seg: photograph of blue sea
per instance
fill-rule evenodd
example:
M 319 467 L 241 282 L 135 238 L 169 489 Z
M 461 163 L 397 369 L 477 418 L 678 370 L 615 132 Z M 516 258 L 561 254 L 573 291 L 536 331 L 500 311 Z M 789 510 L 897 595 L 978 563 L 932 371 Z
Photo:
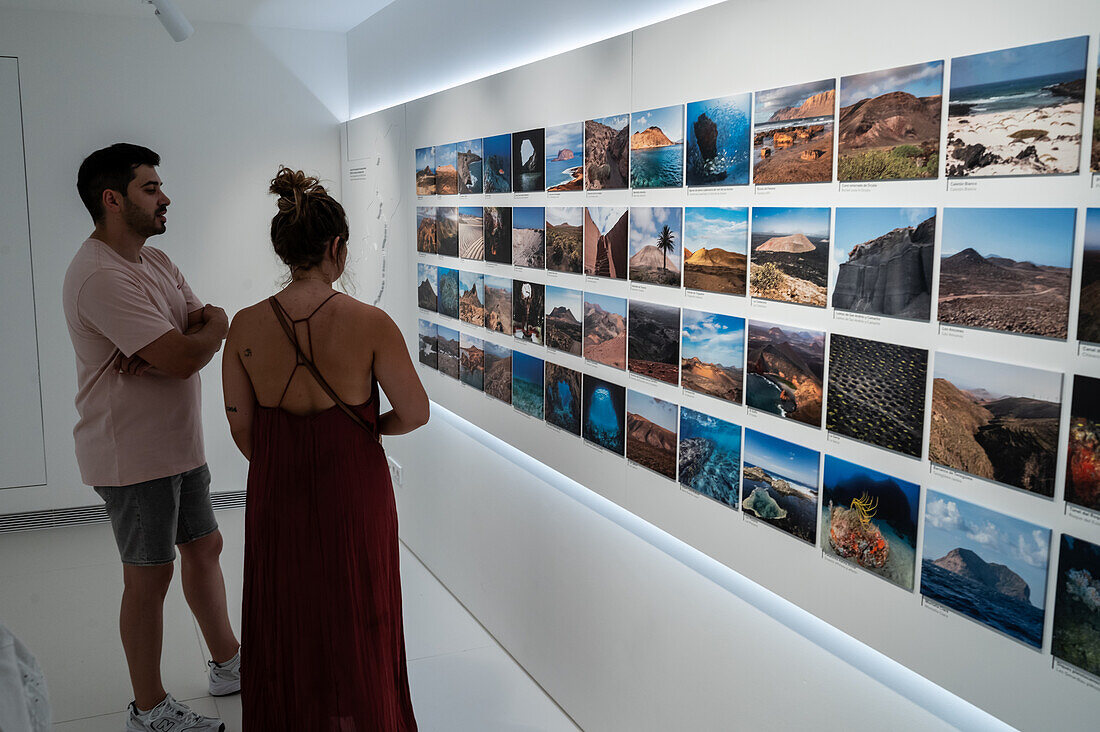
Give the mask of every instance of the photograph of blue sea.
M 751 92 L 687 104 L 686 186 L 748 185 L 751 151 L 750 137 L 751 127 Z
M 623 456 L 625 449 L 625 409 L 626 395 L 624 387 L 588 374 L 584 374 L 582 387 L 583 435 L 585 439 L 618 455 Z
M 483 138 L 484 158 L 483 170 L 485 177 L 484 193 L 508 193 L 512 191 L 511 171 L 511 134 L 506 134 Z
M 742 443 L 740 426 L 685 407 L 681 407 L 679 427 L 679 483 L 688 489 L 735 509 L 738 505 L 738 491 Z
M 929 489 L 926 499 L 920 594 L 1035 648 L 1041 648 L 1051 533 L 1048 529 Z
M 952 105 L 966 104 L 969 112 L 979 113 L 1039 107 L 1056 103 L 1062 96 L 1049 87 L 1059 83 L 1084 79 L 1087 63 L 1088 36 L 1077 37 L 953 58 L 951 62 L 951 81 L 950 100 Z
M 630 170 L 631 188 L 662 188 L 679 187 L 683 185 L 683 161 L 684 157 L 683 134 L 683 105 L 666 107 L 635 112 L 631 117 L 630 158 Z
M 800 445 L 754 430 L 745 428 L 741 499 L 743 510 L 751 513 L 765 522 L 811 544 L 816 544 L 818 488 L 820 453 Z
M 533 417 L 543 420 L 543 394 L 544 360 L 527 354 L 520 350 L 516 349 L 512 353 L 512 403 L 515 408 Z
M 578 191 L 583 189 L 584 139 L 584 124 L 580 122 L 545 128 L 545 171 L 546 191 Z

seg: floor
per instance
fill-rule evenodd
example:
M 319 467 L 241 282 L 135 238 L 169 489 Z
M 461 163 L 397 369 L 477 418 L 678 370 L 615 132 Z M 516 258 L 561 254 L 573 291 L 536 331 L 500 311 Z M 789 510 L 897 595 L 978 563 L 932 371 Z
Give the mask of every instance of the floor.
M 121 570 L 108 524 L 0 535 L 0 620 L 34 652 L 47 677 L 56 732 L 120 732 L 125 726 L 125 708 L 132 696 L 117 630 L 118 601 L 121 595 Z M 421 731 L 576 731 L 574 723 L 434 577 L 404 545 L 401 554 L 405 627 L 411 691 Z M 206 648 L 182 597 L 177 574 L 166 602 L 163 674 L 168 691 L 204 715 L 222 717 L 229 732 L 241 729 L 240 696 L 215 699 L 206 695 Z M 234 627 L 239 628 L 243 553 L 243 509 L 217 512 L 225 542 L 223 564 Z

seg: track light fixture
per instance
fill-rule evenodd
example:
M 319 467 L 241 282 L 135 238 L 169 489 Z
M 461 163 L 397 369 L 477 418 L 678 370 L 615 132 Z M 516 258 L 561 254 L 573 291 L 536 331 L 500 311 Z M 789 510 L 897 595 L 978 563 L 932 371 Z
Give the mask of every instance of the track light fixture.
M 174 0 L 145 0 L 154 7 L 156 16 L 175 42 L 180 42 L 186 40 L 193 34 L 194 28 L 181 11 Z

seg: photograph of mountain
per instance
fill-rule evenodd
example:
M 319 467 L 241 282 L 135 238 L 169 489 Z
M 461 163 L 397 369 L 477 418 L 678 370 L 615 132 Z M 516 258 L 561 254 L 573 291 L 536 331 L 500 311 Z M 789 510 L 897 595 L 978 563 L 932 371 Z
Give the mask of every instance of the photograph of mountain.
M 423 319 L 418 319 L 418 358 L 420 363 L 434 369 L 438 369 L 437 332 L 436 325 L 430 321 Z
M 682 221 L 683 209 L 679 207 L 632 207 L 629 216 L 629 280 L 637 282 L 643 282 L 676 287 L 680 286 L 681 245 L 677 243 L 682 237 Z
M 458 143 L 456 157 L 457 181 L 459 194 L 478 194 L 483 193 L 484 180 L 483 175 L 483 153 L 482 138 Z
M 457 147 L 455 143 L 436 146 L 435 160 L 436 164 L 436 193 L 440 195 L 453 195 L 458 193 L 457 158 Z
M 485 315 L 485 327 L 490 331 L 508 334 L 513 332 L 512 323 L 513 289 L 511 279 L 485 275 L 484 279 Z
M 746 185 L 749 181 L 750 149 L 751 92 L 689 103 L 686 107 L 686 186 L 702 186 Z
M 1100 513 L 1100 379 L 1081 375 L 1075 375 L 1070 409 L 1068 459 L 1066 473 L 1065 501 Z
M 684 162 L 684 105 L 676 105 L 636 112 L 631 115 L 630 157 L 630 179 L 632 188 L 666 188 L 683 186 Z
M 546 269 L 550 270 L 580 274 L 582 270 L 584 252 L 583 247 L 583 207 L 546 207 L 545 244 Z
M 459 316 L 462 321 L 478 327 L 485 327 L 485 303 L 484 280 L 482 274 L 464 271 L 459 272 Z
M 460 380 L 464 383 L 479 390 L 484 390 L 484 341 L 480 338 L 469 335 L 463 332 L 460 336 Z
M 581 435 L 581 372 L 546 361 L 545 369 L 544 419 L 548 423 L 579 436 Z
M 484 255 L 485 261 L 506 264 L 512 264 L 512 207 L 485 206 L 483 210 Z
M 746 428 L 744 438 L 744 459 L 741 494 L 743 509 L 769 524 L 811 544 L 816 544 L 819 469 L 820 453 L 800 445 L 754 430 Z
M 834 334 L 830 340 L 826 430 L 917 458 L 922 457 L 928 356 L 927 350 Z
M 437 312 L 442 315 L 458 319 L 459 315 L 459 271 L 455 269 L 438 267 L 438 287 Z
M 822 415 L 825 332 L 796 328 L 758 321 L 750 321 L 748 326 L 747 371 L 745 400 L 748 407 L 797 421 L 815 428 L 821 428 Z
M 1081 278 L 1079 294 L 1079 308 L 1077 334 L 1077 340 L 1100 344 L 1100 208 L 1088 208 L 1086 212 Z
M 418 307 L 435 313 L 438 308 L 437 296 L 438 286 L 438 271 L 436 266 L 421 263 L 417 263 L 418 295 Z
M 938 173 L 940 131 L 942 118 L 943 60 L 842 77 L 840 83 L 840 107 L 838 129 L 838 180 L 855 181 L 937 178 Z
M 484 390 L 486 394 L 507 404 L 512 404 L 512 349 L 498 345 L 487 339 L 484 344 Z
M 545 128 L 545 174 L 547 191 L 583 191 L 584 151 L 584 124 L 580 122 Z
M 745 319 L 740 317 L 703 312 L 685 308 L 682 312 L 680 362 L 682 388 L 738 404 L 742 402 L 744 371 L 743 367 L 745 351 Z
M 1051 498 L 1054 492 L 1061 407 L 1062 374 L 1000 362 L 984 360 L 937 351 L 934 363 L 931 424 L 929 438 L 929 460 L 934 463 L 982 478 L 1012 486 Z
M 457 380 L 460 374 L 459 360 L 460 356 L 460 336 L 457 330 L 438 324 L 437 329 L 438 369 L 441 373 Z
M 533 343 L 537 345 L 543 345 L 545 288 L 543 284 L 517 280 L 513 280 L 513 287 L 512 327 L 515 338 Z
M 1045 601 L 1051 532 L 1046 528 L 928 489 L 926 498 L 920 590 L 922 595 L 1035 648 L 1042 647 Z
M 512 207 L 512 263 L 516 266 L 538 269 L 544 269 L 545 265 L 544 249 L 545 225 L 545 209 L 541 207 Z
M 961 57 L 952 58 L 946 145 L 946 173 L 948 177 L 1011 176 L 1077 173 L 1079 168 L 1086 76 L 1088 35 Z
M 654 304 L 631 299 L 628 304 L 628 369 L 632 372 L 674 385 L 679 382 L 679 339 L 680 311 L 678 307 Z
M 459 239 L 458 208 L 453 206 L 447 207 L 436 207 L 436 234 L 438 242 L 438 253 L 444 256 L 459 257 Z
M 627 252 L 629 228 L 629 213 L 626 207 L 590 206 L 584 209 L 583 243 L 584 255 L 584 274 L 589 275 L 617 279 L 627 279 Z
M 602 295 L 586 291 L 584 305 L 583 334 L 582 354 L 584 358 L 618 369 L 626 369 L 627 325 L 627 299 Z
M 835 105 L 835 79 L 827 79 L 822 81 L 755 92 L 753 151 L 753 184 L 769 184 L 830 182 L 832 178 L 832 158 Z
M 545 290 L 546 313 L 545 326 L 545 342 L 547 347 L 577 356 L 582 355 L 582 344 L 583 292 L 576 290 L 548 285 Z
M 747 276 L 748 208 L 700 207 L 686 207 L 684 221 L 683 260 L 683 286 L 689 289 L 737 295 L 745 295 Z
M 515 408 L 531 416 L 541 420 L 544 416 L 543 393 L 544 363 L 542 359 L 529 355 L 519 350 L 514 350 L 512 354 L 512 403 Z
M 543 192 L 545 188 L 545 141 L 543 128 L 539 128 L 511 134 L 512 179 L 514 192 Z
M 877 208 L 837 208 L 833 244 L 835 272 L 832 289 L 832 304 L 835 309 L 853 312 L 924 321 L 929 321 L 936 226 L 936 208 Z
M 584 127 L 584 186 L 586 190 L 623 189 L 628 187 L 629 158 L 628 145 L 630 116 L 625 114 L 596 119 L 586 120 Z
M 632 389 L 627 392 L 626 443 L 626 456 L 628 460 L 672 480 L 676 480 L 677 462 L 677 433 L 678 411 L 677 404 L 656 398 Z M 734 483 L 734 496 L 737 491 Z
M 436 191 L 435 147 L 425 147 L 415 149 L 416 181 L 416 195 L 434 195 Z
M 914 588 L 920 485 L 826 454 L 824 460 L 822 510 L 822 546 L 825 553 L 845 560 L 910 591 Z
M 626 393 L 625 387 L 584 373 L 582 386 L 583 437 L 588 441 L 620 456 L 624 455 L 626 437 L 625 433 Z
M 458 212 L 459 254 L 461 258 L 481 261 L 485 260 L 485 249 L 483 219 L 483 208 L 479 206 L 460 207 Z
M 938 319 L 940 323 L 1063 339 L 1067 338 L 1076 210 L 1071 208 L 945 208 L 943 214 L 938 302 Z
M 1100 678 L 1100 546 L 1062 533 L 1056 582 L 1051 652 L 1053 656 Z
M 490 137 L 483 138 L 484 160 L 483 169 L 485 181 L 484 186 L 484 193 L 488 194 L 512 192 L 511 163 L 511 134 L 503 134 Z
M 753 206 L 752 213 L 751 255 L 749 286 L 750 295 L 759 298 L 826 308 L 830 241 L 830 208 L 782 207 L 767 207 Z
M 417 251 L 423 253 L 437 253 L 439 248 L 436 227 L 436 207 L 417 207 L 416 208 L 416 220 L 417 224 L 416 235 Z
M 681 407 L 679 423 L 679 483 L 686 488 L 734 509 L 738 508 L 742 439 L 740 426 L 685 407 Z

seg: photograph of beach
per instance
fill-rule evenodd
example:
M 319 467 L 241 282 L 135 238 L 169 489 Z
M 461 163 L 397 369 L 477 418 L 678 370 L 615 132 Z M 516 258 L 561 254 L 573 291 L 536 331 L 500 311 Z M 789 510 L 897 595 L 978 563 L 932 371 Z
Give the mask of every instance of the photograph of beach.
M 677 207 L 631 207 L 629 220 L 629 251 L 628 272 L 630 281 L 679 287 L 681 282 L 680 271 L 683 208 Z
M 816 544 L 819 468 L 821 453 L 746 427 L 744 437 L 744 451 L 741 494 L 743 510 L 771 525 L 811 544 Z
M 664 188 L 681 187 L 683 183 L 684 150 L 683 123 L 684 108 L 682 104 L 632 113 L 631 119 L 630 156 L 630 176 L 632 188 Z
M 425 147 L 416 149 L 414 154 L 416 169 L 415 173 L 416 181 L 416 195 L 434 195 L 436 191 L 436 180 L 435 147 Z
M 1097 619 L 1100 614 L 1100 545 L 1062 533 L 1055 587 L 1055 599 L 1051 651 L 1053 656 L 1081 669 L 1095 677 L 1100 678 L 1100 623 Z
M 514 192 L 543 192 L 545 188 L 545 165 L 544 128 L 538 128 L 512 134 L 512 149 L 511 153 L 513 167 L 512 176 Z
M 545 268 L 544 245 L 545 208 L 541 207 L 512 207 L 512 263 L 516 266 L 538 269 Z
M 545 128 L 545 179 L 547 191 L 583 191 L 584 157 L 584 123 L 578 122 Z
M 589 206 L 584 209 L 583 245 L 584 249 L 584 274 L 615 279 L 627 279 L 627 256 L 629 229 L 629 215 L 627 207 Z
M 586 190 L 624 189 L 628 187 L 629 179 L 629 129 L 630 115 L 623 114 L 585 121 L 584 129 L 584 186 Z
M 457 143 L 448 144 L 435 146 L 436 180 L 436 193 L 440 195 L 454 195 L 458 193 L 457 159 Z
M 625 432 L 626 392 L 625 387 L 584 373 L 582 383 L 583 435 L 584 439 L 621 457 L 625 450 Z
M 826 308 L 829 264 L 831 213 L 829 208 L 753 206 L 752 213 L 751 256 L 749 286 L 750 295 L 757 298 Z
M 514 350 L 512 354 L 512 405 L 518 410 L 542 421 L 544 415 L 543 394 L 544 360 L 527 354 L 520 350 Z
M 745 319 L 730 315 L 710 313 L 684 308 L 682 312 L 681 335 L 681 386 L 686 389 L 737 404 L 741 404 L 743 392 L 745 344 Z
M 683 286 L 688 289 L 743 296 L 746 290 L 747 272 L 748 208 L 707 207 L 686 207 L 684 219 L 683 260 Z
M 458 207 L 452 206 L 441 206 L 436 208 L 436 234 L 438 245 L 438 254 L 445 256 L 458 257 L 459 253 L 458 214 Z
M 1068 462 L 1066 470 L 1065 500 L 1069 503 L 1100 513 L 1100 379 L 1078 374 L 1074 376 L 1069 422 Z
M 481 138 L 457 143 L 456 162 L 458 192 L 461 194 L 478 194 L 483 193 L 484 182 L 483 177 L 483 147 Z
M 618 369 L 626 369 L 627 323 L 627 299 L 587 291 L 584 295 L 583 353 L 584 358 Z
M 751 152 L 750 134 L 751 130 L 751 92 L 689 103 L 686 106 L 686 185 L 690 187 L 737 185 L 748 184 Z
M 629 461 L 653 471 L 671 480 L 676 480 L 677 462 L 677 434 L 678 408 L 675 403 L 659 399 L 632 389 L 627 392 L 626 455 Z M 736 497 L 736 482 L 734 482 L 734 494 Z
M 484 159 L 483 170 L 485 179 L 484 190 L 485 194 L 512 192 L 511 147 L 511 134 L 503 134 L 490 137 L 483 138 Z
M 739 502 L 739 489 L 741 468 L 742 430 L 738 425 L 683 406 L 680 410 L 679 433 L 679 483 L 684 487 L 730 508 L 737 509 Z
M 1079 295 L 1079 307 L 1077 333 L 1077 340 L 1093 343 L 1100 343 L 1100 208 L 1088 208 L 1086 213 L 1081 276 Z M 1100 116 L 1096 123 L 1100 130 Z
M 423 319 L 418 319 L 418 359 L 420 363 L 433 369 L 438 369 L 437 332 L 436 324 L 430 321 Z
M 825 332 L 750 320 L 748 327 L 745 401 L 748 407 L 805 424 L 820 429 L 822 417 Z
M 832 157 L 835 104 L 835 79 L 820 81 L 756 92 L 755 97 L 753 147 L 753 184 L 769 184 L 830 182 L 832 178 Z

